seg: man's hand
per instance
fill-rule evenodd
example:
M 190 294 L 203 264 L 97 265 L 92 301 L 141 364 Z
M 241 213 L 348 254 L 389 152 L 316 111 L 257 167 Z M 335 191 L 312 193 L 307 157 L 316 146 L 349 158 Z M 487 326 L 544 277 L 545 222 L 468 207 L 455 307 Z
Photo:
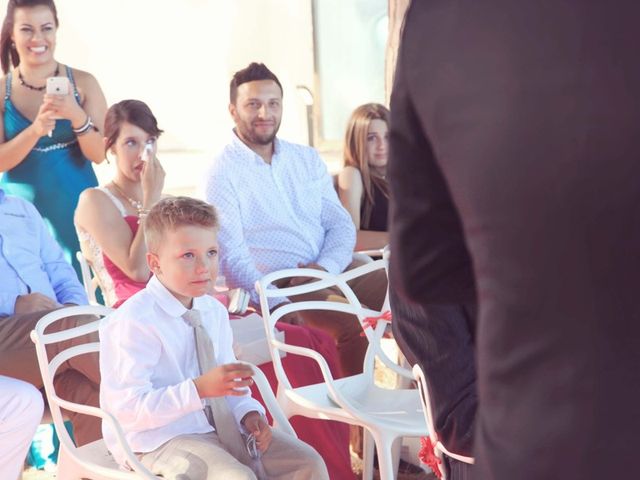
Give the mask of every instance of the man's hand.
M 253 381 L 251 378 L 253 371 L 251 367 L 245 364 L 239 363 L 232 363 L 216 367 L 211 369 L 207 372 L 193 380 L 198 392 L 200 398 L 227 396 L 242 396 L 247 394 L 248 389 L 244 388 L 252 385 Z
M 280 318 L 279 322 L 281 322 L 292 325 L 298 325 L 302 326 L 305 322 L 299 312 L 291 312 L 287 314 Z M 282 305 L 285 305 L 292 302 L 287 301 L 279 304 L 271 309 L 272 312 Z
M 311 277 L 293 277 L 289 280 L 288 287 L 294 287 L 315 280 L 315 278 Z M 326 269 L 316 263 L 311 263 L 307 264 L 299 263 L 297 268 L 306 268 L 318 270 L 322 271 L 326 271 Z
M 250 433 L 254 435 L 256 441 L 256 445 L 259 450 L 264 453 L 268 448 L 272 440 L 272 435 L 271 428 L 260 413 L 256 411 L 253 411 L 246 414 L 243 418 L 241 422 L 245 429 Z
M 38 292 L 35 292 L 24 295 L 19 295 L 16 299 L 14 310 L 15 315 L 23 314 L 27 314 L 40 311 L 51 310 L 61 307 L 61 305 L 54 300 Z
M 282 317 L 279 321 L 287 324 L 294 325 L 302 326 L 305 324 L 304 320 L 300 314 L 299 312 L 290 312 Z

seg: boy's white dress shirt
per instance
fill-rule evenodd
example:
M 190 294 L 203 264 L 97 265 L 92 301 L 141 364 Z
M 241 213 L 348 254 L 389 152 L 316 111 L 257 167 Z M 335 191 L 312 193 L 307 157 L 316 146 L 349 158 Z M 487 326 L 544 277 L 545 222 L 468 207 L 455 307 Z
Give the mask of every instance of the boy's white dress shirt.
M 112 314 L 102 320 L 100 328 L 100 368 L 101 374 L 100 403 L 102 408 L 115 416 L 123 428 L 127 441 L 134 452 L 150 452 L 178 435 L 210 432 L 214 430 L 207 420 L 203 410 L 204 405 L 198 394 L 192 379 L 200 375 L 195 345 L 193 328 L 181 317 L 187 310 L 154 276 L 149 281 L 147 287 L 130 298 Z M 194 297 L 193 308 L 200 311 L 203 324 L 211 337 L 219 366 L 236 361 L 232 348 L 232 335 L 227 312 L 222 304 L 210 296 Z M 248 395 L 237 397 L 225 397 L 238 424 L 249 411 L 265 412 L 263 406 Z M 103 422 L 104 440 L 118 462 L 124 465 L 124 457 L 108 424 Z

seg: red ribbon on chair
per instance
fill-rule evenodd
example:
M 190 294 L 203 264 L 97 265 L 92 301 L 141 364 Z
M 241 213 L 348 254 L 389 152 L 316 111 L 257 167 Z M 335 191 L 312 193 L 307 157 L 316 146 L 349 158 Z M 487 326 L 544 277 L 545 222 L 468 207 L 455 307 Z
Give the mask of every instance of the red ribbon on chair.
M 433 472 L 437 478 L 442 479 L 442 473 L 440 469 L 440 465 L 442 462 L 435 454 L 433 442 L 432 444 L 430 437 L 420 437 L 421 447 L 422 447 L 418 454 L 418 457 L 421 462 L 429 467 Z
M 363 319 L 362 324 L 363 329 L 370 328 L 376 328 L 379 321 L 382 320 L 389 322 L 393 321 L 392 320 L 392 315 L 391 311 L 384 311 L 381 315 L 373 317 L 367 317 Z M 365 336 L 364 332 L 361 332 L 360 336 Z

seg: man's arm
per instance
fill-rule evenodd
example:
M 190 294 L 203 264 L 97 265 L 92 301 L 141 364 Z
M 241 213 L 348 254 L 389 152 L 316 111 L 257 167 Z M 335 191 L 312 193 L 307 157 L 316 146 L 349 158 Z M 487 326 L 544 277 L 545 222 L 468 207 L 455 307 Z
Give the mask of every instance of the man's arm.
M 451 197 L 447 183 L 434 155 L 433 149 L 422 128 L 423 123 L 416 113 L 403 70 L 402 58 L 400 58 L 391 101 L 390 156 L 388 168 L 391 191 L 391 247 L 392 253 L 391 274 L 397 280 L 401 294 L 420 304 L 475 304 L 475 284 L 471 260 L 466 244 L 459 215 Z
M 404 342 L 423 369 L 433 401 L 435 423 L 444 445 L 455 453 L 471 454 L 477 401 L 473 338 L 475 321 L 475 285 L 470 255 L 467 249 L 460 218 L 426 132 L 425 118 L 419 116 L 415 108 L 411 87 L 408 77 L 414 64 L 406 59 L 407 51 L 418 51 L 419 46 L 407 39 L 418 25 L 411 24 L 411 9 L 406 20 L 403 44 L 400 51 L 391 103 L 389 174 L 392 200 L 391 217 L 391 262 L 392 305 L 394 313 L 394 331 L 408 334 Z M 421 95 L 429 86 L 419 85 Z
M 314 149 L 315 173 L 316 177 L 322 180 L 321 192 L 322 198 L 321 223 L 325 231 L 324 243 L 315 262 L 329 272 L 335 274 L 341 273 L 352 261 L 356 237 L 355 227 L 349 214 L 342 205 L 337 195 L 331 178 L 327 171 L 326 166 Z
M 26 203 L 29 215 L 35 219 L 38 225 L 38 234 L 40 241 L 40 257 L 50 283 L 55 293 L 57 302 L 61 304 L 67 304 L 86 305 L 88 302 L 85 291 L 82 285 L 79 281 L 76 273 L 72 266 L 65 259 L 62 249 L 51 235 L 40 215 L 33 205 Z
M 224 275 L 229 287 L 234 288 L 242 288 L 250 292 L 252 304 L 259 305 L 259 298 L 255 288 L 255 282 L 264 275 L 256 268 L 245 239 L 241 213 L 235 190 L 232 184 L 222 172 L 216 172 L 214 167 L 213 173 L 206 179 L 205 194 L 206 201 L 215 207 L 219 217 L 220 226 L 218 236 L 220 247 L 220 271 Z M 286 298 L 273 298 L 269 303 L 271 307 L 283 302 Z

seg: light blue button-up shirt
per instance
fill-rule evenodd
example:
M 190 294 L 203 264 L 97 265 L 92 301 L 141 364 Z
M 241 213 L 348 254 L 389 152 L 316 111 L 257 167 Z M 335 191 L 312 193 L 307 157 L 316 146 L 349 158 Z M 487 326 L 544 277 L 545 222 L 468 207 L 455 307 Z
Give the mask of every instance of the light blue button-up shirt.
M 86 294 L 73 269 L 64 258 L 62 250 L 50 234 L 41 216 L 32 204 L 18 197 L 8 196 L 0 188 L 0 316 L 14 315 L 15 302 L 18 296 L 37 292 L 47 296 L 62 304 L 69 303 L 82 305 L 87 303 Z
M 287 268 L 295 268 L 300 264 L 316 263 L 335 275 L 341 272 L 351 263 L 356 236 L 355 228 L 350 216 L 340 202 L 324 163 L 313 148 L 276 139 L 271 164 L 267 164 L 262 158 L 244 144 L 234 133 L 231 141 L 214 161 L 206 179 L 205 199 L 217 208 L 220 220 L 219 242 L 220 246 L 221 271 L 230 287 L 240 287 L 252 293 L 252 301 L 259 301 L 254 286 L 256 281 L 269 272 Z M 280 299 L 272 299 L 272 306 Z

